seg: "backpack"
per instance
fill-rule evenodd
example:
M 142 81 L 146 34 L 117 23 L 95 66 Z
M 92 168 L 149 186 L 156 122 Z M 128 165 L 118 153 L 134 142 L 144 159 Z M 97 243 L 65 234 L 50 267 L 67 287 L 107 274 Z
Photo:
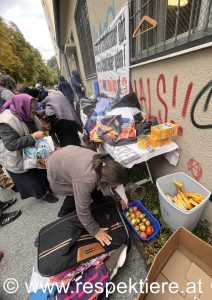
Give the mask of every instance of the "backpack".
M 109 228 L 108 233 L 112 238 L 111 244 L 103 247 L 96 239 L 87 232 L 81 224 L 76 213 L 76 212 L 69 214 L 42 228 L 39 233 L 38 246 L 38 270 L 42 276 L 52 276 L 57 274 L 74 266 L 80 265 L 83 262 L 85 262 L 102 254 L 116 249 L 121 245 L 129 243 L 129 234 L 120 212 L 113 201 L 106 201 L 97 205 L 94 203 L 91 207 L 92 216 L 97 221 L 101 228 Z

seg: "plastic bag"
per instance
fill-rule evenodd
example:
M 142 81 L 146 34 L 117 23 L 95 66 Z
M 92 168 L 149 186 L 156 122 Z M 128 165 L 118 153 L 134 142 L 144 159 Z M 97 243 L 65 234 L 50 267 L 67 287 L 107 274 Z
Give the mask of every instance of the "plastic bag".
M 23 150 L 23 166 L 24 170 L 28 170 L 34 168 L 45 169 L 45 162 L 47 158 L 55 149 L 53 141 L 51 137 L 51 135 L 40 140 L 37 140 L 36 143 L 34 147 L 28 147 L 24 149 Z

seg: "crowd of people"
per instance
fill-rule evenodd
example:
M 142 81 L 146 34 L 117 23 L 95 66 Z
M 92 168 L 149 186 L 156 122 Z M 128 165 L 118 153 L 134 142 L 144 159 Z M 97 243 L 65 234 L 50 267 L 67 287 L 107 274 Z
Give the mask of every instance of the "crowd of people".
M 52 203 L 58 201 L 57 196 L 66 196 L 57 217 L 62 217 L 76 209 L 80 221 L 90 234 L 96 238 L 103 245 L 110 245 L 111 239 L 105 228 L 100 228 L 91 215 L 90 206 L 91 202 L 98 198 L 100 193 L 104 195 L 111 195 L 111 189 L 127 182 L 127 173 L 122 165 L 81 145 L 79 133 L 83 131 L 83 127 L 79 113 L 79 104 L 76 109 L 75 99 L 79 100 L 85 96 L 85 91 L 79 74 L 76 70 L 71 73 L 71 84 L 60 75 L 56 89 L 44 89 L 42 81 L 38 81 L 34 87 L 18 86 L 13 78 L 8 75 L 0 75 L 0 187 L 12 189 L 20 194 L 21 200 L 31 197 Z M 26 171 L 23 166 L 23 149 L 34 146 L 38 140 L 43 139 L 47 131 L 58 149 L 48 157 L 45 169 L 34 168 Z M 8 213 L 3 212 L 18 200 L 15 198 L 10 200 L 0 202 L 0 227 L 4 226 L 18 218 L 21 214 L 20 210 Z M 2 256 L 0 252 L 0 260 Z

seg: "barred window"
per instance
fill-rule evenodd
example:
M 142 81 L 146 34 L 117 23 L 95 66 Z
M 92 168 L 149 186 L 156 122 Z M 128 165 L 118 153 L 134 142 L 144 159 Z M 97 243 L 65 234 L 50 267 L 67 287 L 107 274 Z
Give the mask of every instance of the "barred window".
M 135 64 L 141 62 L 165 55 L 212 41 L 212 0 L 135 0 L 131 0 L 130 5 L 130 33 L 131 64 Z M 157 27 L 143 33 L 134 38 L 133 39 L 132 35 L 142 17 L 146 15 L 157 21 Z M 140 30 L 144 31 L 151 27 L 146 21 L 141 26 Z
M 78 0 L 75 13 L 75 20 L 78 37 L 79 41 L 81 54 L 85 72 L 86 78 L 93 77 L 96 73 L 96 69 L 94 56 L 92 39 L 91 35 L 89 19 L 88 12 L 87 4 L 86 0 Z

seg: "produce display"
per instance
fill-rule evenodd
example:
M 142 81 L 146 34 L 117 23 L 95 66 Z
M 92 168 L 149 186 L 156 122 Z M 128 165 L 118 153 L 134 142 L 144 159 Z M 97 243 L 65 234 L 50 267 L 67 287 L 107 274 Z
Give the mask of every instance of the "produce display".
M 155 232 L 154 228 L 151 224 L 151 222 L 147 219 L 146 214 L 142 213 L 137 206 L 133 206 L 126 210 L 125 215 L 134 228 L 138 233 L 141 237 L 145 239 L 150 236 Z
M 167 199 L 171 201 L 176 205 L 181 208 L 186 210 L 190 210 L 199 205 L 205 198 L 206 197 L 198 193 L 186 193 L 185 189 L 184 184 L 178 181 L 174 181 L 174 183 L 177 189 L 177 193 L 175 196 L 169 195 L 171 194 L 166 194 Z

